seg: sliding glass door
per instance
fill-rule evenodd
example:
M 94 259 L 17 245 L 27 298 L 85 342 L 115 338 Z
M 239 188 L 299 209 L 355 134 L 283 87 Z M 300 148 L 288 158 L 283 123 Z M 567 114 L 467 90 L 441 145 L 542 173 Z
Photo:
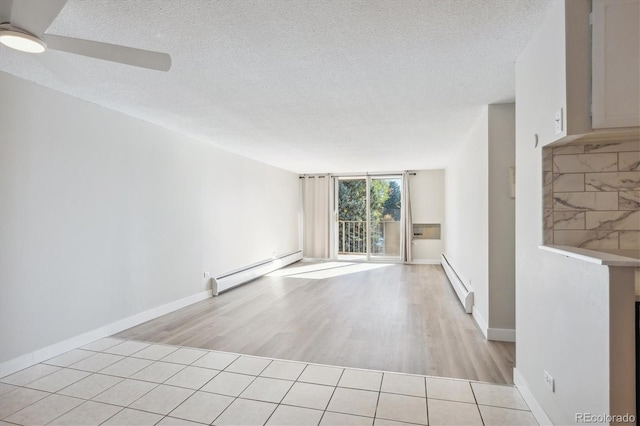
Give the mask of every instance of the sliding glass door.
M 366 177 L 345 177 L 336 179 L 336 208 L 337 212 L 336 217 L 337 236 L 336 240 L 337 248 L 336 252 L 339 259 L 348 260 L 367 260 L 368 250 L 368 236 L 367 181 Z
M 337 257 L 342 260 L 399 260 L 400 254 L 400 226 L 402 177 L 398 174 L 388 176 L 353 176 L 336 178 L 335 199 L 336 212 L 335 219 L 335 237 Z
M 400 227 L 402 178 L 399 176 L 387 176 L 383 177 L 370 177 L 369 202 L 370 258 L 383 259 L 388 259 L 390 258 L 399 259 L 400 255 L 400 238 L 401 234 Z

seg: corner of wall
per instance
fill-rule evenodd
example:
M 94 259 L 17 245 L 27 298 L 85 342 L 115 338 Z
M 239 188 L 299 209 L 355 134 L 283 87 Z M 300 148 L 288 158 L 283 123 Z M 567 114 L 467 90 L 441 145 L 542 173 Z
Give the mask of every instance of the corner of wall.
M 107 337 L 153 319 L 209 298 L 213 295 L 211 290 L 207 290 L 146 311 L 117 321 L 74 337 L 69 338 L 54 344 L 20 356 L 16 358 L 0 363 L 0 378 L 54 357 L 102 338 Z
M 535 398 L 526 381 L 520 371 L 514 367 L 513 372 L 514 383 L 520 393 L 540 426 L 553 426 L 554 424 L 541 406 Z
M 474 304 L 472 311 L 472 315 L 476 323 L 480 329 L 486 339 L 488 339 L 488 328 L 486 320 L 484 318 L 478 309 L 477 310 L 475 305 Z
M 488 314 L 489 340 L 499 340 L 514 341 L 515 317 L 515 199 L 511 197 L 511 168 L 515 166 L 515 103 L 489 104 L 488 145 L 488 251 L 488 297 L 489 303 Z

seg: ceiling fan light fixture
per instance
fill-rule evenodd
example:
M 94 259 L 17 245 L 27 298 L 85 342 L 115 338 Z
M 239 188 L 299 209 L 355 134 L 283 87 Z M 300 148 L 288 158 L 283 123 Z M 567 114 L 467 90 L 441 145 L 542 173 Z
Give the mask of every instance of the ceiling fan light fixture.
M 10 30 L 0 30 L 0 43 L 15 50 L 30 53 L 43 53 L 46 49 L 46 44 L 36 36 L 18 31 Z

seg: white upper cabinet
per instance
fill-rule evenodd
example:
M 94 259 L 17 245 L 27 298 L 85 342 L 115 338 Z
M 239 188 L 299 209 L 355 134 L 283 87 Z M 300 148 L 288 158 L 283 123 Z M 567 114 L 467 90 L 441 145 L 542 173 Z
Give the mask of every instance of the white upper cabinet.
M 568 142 L 578 140 L 626 140 L 640 136 L 640 0 L 562 0 L 552 4 L 547 16 L 516 61 L 516 105 L 522 112 L 525 108 L 527 120 L 536 138 L 542 146 L 556 142 Z
M 633 127 L 640 127 L 640 0 L 593 0 L 592 9 L 592 129 L 603 129 Z

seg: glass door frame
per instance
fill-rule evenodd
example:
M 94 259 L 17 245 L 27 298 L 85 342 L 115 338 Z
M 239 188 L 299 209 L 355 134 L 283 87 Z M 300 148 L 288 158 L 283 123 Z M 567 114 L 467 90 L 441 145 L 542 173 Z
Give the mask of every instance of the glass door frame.
M 400 179 L 400 190 L 402 187 L 402 181 L 404 177 L 402 173 L 383 173 L 379 174 L 372 174 L 367 176 L 367 210 L 368 226 L 371 227 L 371 213 L 370 196 L 371 180 L 385 180 L 383 179 L 395 180 Z M 368 261 L 376 261 L 388 263 L 392 262 L 401 263 L 401 255 L 399 251 L 397 255 L 371 255 L 371 248 L 369 245 L 368 250 Z M 400 223 L 400 232 L 402 229 L 402 206 L 399 214 L 401 218 Z M 399 235 L 398 248 L 402 243 L 402 231 Z M 372 244 L 371 235 L 368 235 L 369 244 Z M 404 197 L 401 189 L 400 196 Z
M 333 213 L 333 217 L 331 221 L 331 233 L 332 237 L 331 252 L 331 258 L 337 260 L 393 263 L 401 263 L 401 256 L 371 256 L 371 208 L 370 201 L 371 179 L 398 179 L 402 180 L 404 178 L 402 173 L 386 173 L 374 174 L 366 173 L 364 174 L 356 174 L 332 175 L 333 183 L 333 204 L 332 209 Z M 339 254 L 339 189 L 339 182 L 346 180 L 365 180 L 366 206 L 366 234 L 365 238 L 366 244 L 366 252 L 363 256 L 362 260 L 358 259 L 347 259 Z
M 369 241 L 370 229 L 370 215 L 369 202 L 370 196 L 369 192 L 370 188 L 370 182 L 367 174 L 356 174 L 354 175 L 339 175 L 333 176 L 334 181 L 333 220 L 331 221 L 332 233 L 334 241 L 332 245 L 332 258 L 337 260 L 350 261 L 369 261 L 370 259 Z M 345 258 L 349 255 L 339 255 L 339 246 L 340 242 L 339 233 L 340 230 L 338 225 L 339 221 L 339 189 L 340 181 L 346 181 L 348 180 L 361 180 L 365 182 L 366 204 L 365 227 L 365 236 L 364 240 L 366 252 L 362 255 L 362 259 Z

